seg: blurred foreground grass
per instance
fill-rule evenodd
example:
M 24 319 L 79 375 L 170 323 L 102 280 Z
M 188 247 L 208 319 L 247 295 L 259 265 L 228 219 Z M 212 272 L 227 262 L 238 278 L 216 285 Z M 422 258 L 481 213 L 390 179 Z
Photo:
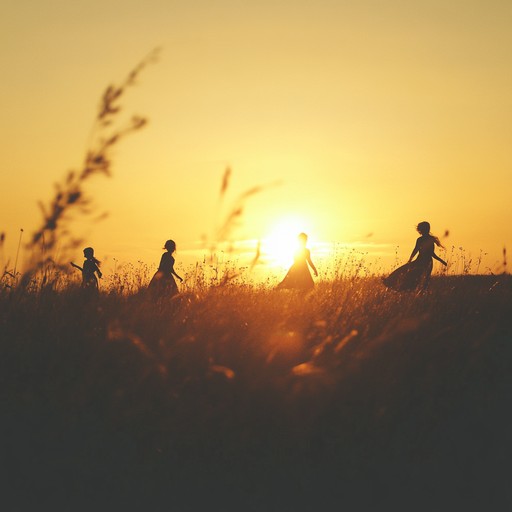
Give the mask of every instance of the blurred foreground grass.
M 2 500 L 14 510 L 35 510 L 46 500 L 58 509 L 76 510 L 80 507 L 117 510 L 121 505 L 145 510 L 363 510 L 390 505 L 406 510 L 501 509 L 512 501 L 508 478 L 512 443 L 509 400 L 512 395 L 512 279 L 505 276 L 446 276 L 433 278 L 429 292 L 419 297 L 387 291 L 377 278 L 340 279 L 319 284 L 309 296 L 236 284 L 183 294 L 175 299 L 154 303 L 142 292 L 126 295 L 102 294 L 97 301 L 84 302 L 79 290 L 0 293 L 0 363 Z

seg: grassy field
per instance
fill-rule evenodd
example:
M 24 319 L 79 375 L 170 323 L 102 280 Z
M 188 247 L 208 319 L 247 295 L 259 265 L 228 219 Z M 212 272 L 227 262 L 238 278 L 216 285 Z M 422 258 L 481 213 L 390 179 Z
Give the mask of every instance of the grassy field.
M 0 368 L 2 479 L 4 510 L 36 510 L 46 501 L 59 510 L 131 508 L 149 510 L 368 510 L 391 505 L 402 510 L 502 510 L 512 503 L 509 476 L 512 435 L 510 407 L 512 392 L 512 279 L 509 275 L 491 276 L 445 276 L 434 278 L 428 293 L 418 296 L 387 291 L 377 278 L 349 278 L 320 283 L 309 296 L 238 283 L 192 291 L 155 303 L 141 291 L 130 293 L 102 293 L 97 300 L 84 301 L 79 289 L 24 291 L 4 289 L 0 294 Z
M 159 57 L 155 49 L 117 85 L 108 85 L 102 96 L 82 165 L 57 181 L 50 201 L 40 201 L 42 220 L 28 243 L 19 236 L 14 264 L 3 261 L 5 234 L 0 232 L 0 264 L 5 269 L 0 279 L 0 511 L 43 510 L 251 511 L 410 510 L 509 510 L 512 505 L 509 472 L 512 443 L 510 400 L 512 393 L 512 278 L 507 272 L 505 248 L 499 276 L 481 267 L 483 253 L 475 261 L 452 246 L 447 273 L 433 279 L 427 294 L 400 294 L 387 290 L 376 275 L 353 250 L 341 255 L 308 296 L 271 288 L 270 281 L 256 286 L 247 276 L 260 260 L 259 248 L 244 272 L 213 262 L 184 271 L 185 284 L 179 297 L 155 302 L 144 291 L 154 270 L 141 264 L 107 273 L 98 298 L 86 298 L 68 273 L 70 256 L 85 245 L 75 232 L 73 221 L 101 219 L 89 190 L 90 178 L 110 175 L 118 141 L 146 126 L 147 118 L 136 115 L 125 117 L 124 100 L 143 70 Z M 274 184 L 253 186 L 229 201 L 231 169 L 227 167 L 221 181 L 214 231 L 206 243 L 212 254 L 233 238 L 232 231 L 244 220 L 246 201 Z M 30 257 L 22 276 L 17 272 L 20 248 Z

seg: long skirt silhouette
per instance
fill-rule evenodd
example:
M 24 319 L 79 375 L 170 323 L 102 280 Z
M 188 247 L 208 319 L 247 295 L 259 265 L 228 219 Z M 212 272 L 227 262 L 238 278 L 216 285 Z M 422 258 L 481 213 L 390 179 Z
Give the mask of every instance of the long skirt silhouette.
M 397 291 L 408 291 L 420 289 L 424 289 L 427 287 L 433 267 L 432 258 L 428 257 L 429 258 L 419 258 L 398 268 L 387 277 L 383 279 L 383 282 L 387 287 Z
M 178 294 L 179 292 L 176 282 L 171 274 L 165 273 L 159 270 L 155 274 L 151 280 L 148 287 L 151 294 L 157 297 L 172 297 Z
M 278 288 L 305 290 L 311 290 L 314 286 L 314 282 L 308 267 L 306 260 L 295 261 L 293 265 L 292 265 L 284 278 L 278 286 Z
M 85 294 L 89 295 L 90 296 L 95 296 L 99 294 L 99 290 L 98 281 L 95 275 L 93 274 L 83 279 L 81 286 L 81 287 Z

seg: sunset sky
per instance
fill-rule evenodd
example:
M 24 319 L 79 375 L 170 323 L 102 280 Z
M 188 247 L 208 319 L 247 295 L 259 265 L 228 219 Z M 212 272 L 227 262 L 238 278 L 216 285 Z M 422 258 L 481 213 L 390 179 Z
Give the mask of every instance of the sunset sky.
M 99 177 L 89 186 L 99 211 L 109 211 L 107 220 L 80 228 L 99 259 L 157 263 L 165 240 L 172 237 L 178 244 L 177 261 L 199 247 L 202 234 L 211 237 L 218 213 L 219 184 L 227 165 L 233 172 L 224 207 L 251 186 L 280 183 L 247 200 L 243 224 L 233 233 L 234 239 L 254 241 L 271 237 L 287 226 L 310 233 L 311 243 L 346 244 L 392 263 L 397 245 L 401 260 L 407 260 L 417 235 L 413 226 L 427 219 L 438 236 L 449 230 L 446 246 L 462 247 L 476 258 L 481 250 L 487 253 L 486 266 L 497 272 L 504 245 L 512 253 L 512 3 L 508 0 L 349 1 L 339 0 L 178 1 L 169 0 L 123 1 L 6 0 L 0 20 L 2 76 L 0 131 L 3 146 L 0 152 L 1 184 L 0 232 L 6 232 L 3 260 L 14 260 L 20 227 L 28 237 L 41 221 L 37 201 L 51 199 L 52 184 L 81 164 L 100 96 L 108 83 L 118 83 L 153 48 L 162 47 L 160 61 L 144 70 L 136 88 L 131 89 L 123 102 L 126 113 L 148 116 L 149 125 L 117 146 L 112 179 Z

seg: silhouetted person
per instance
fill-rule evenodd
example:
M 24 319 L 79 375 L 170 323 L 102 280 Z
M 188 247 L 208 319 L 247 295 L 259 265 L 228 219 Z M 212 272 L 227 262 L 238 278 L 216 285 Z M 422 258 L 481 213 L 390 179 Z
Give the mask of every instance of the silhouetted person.
M 83 250 L 85 260 L 82 268 L 71 261 L 71 265 L 82 272 L 82 288 L 96 292 L 98 292 L 98 281 L 96 275 L 96 273 L 100 279 L 102 274 L 99 268 L 101 262 L 94 257 L 94 250 L 92 247 L 88 247 Z
M 439 239 L 430 233 L 430 224 L 424 220 L 418 224 L 416 229 L 421 236 L 417 240 L 408 262 L 391 273 L 388 277 L 383 279 L 384 284 L 388 287 L 397 291 L 416 290 L 422 291 L 426 289 L 428 285 L 433 267 L 433 259 L 437 260 L 446 266 L 448 264 L 434 253 L 435 245 L 443 247 Z M 413 260 L 417 253 L 417 258 Z
M 176 295 L 179 293 L 178 288 L 173 276 L 176 276 L 182 283 L 183 279 L 174 271 L 174 265 L 175 261 L 173 254 L 176 250 L 176 243 L 172 240 L 167 240 L 164 246 L 167 252 L 163 254 L 157 271 L 151 280 L 148 287 L 152 294 L 158 297 L 162 297 L 164 296 L 171 297 Z
M 299 247 L 295 253 L 294 258 L 294 263 L 290 268 L 282 282 L 278 286 L 278 288 L 303 290 L 304 291 L 311 290 L 314 286 L 314 282 L 310 272 L 309 267 L 313 270 L 315 276 L 319 276 L 317 270 L 311 259 L 310 252 L 306 247 L 308 236 L 304 233 L 300 233 L 298 236 Z

